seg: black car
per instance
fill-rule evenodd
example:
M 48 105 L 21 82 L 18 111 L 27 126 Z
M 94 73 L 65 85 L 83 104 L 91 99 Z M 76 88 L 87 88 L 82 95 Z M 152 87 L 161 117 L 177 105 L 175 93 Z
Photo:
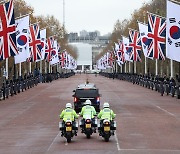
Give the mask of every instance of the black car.
M 90 83 L 86 84 L 80 84 L 74 91 L 73 89 L 74 95 L 73 93 L 74 101 L 74 108 L 76 112 L 80 112 L 82 107 L 83 107 L 85 102 L 87 99 L 91 100 L 91 105 L 95 107 L 96 112 L 99 112 L 100 110 L 100 96 L 99 91 L 94 84 Z

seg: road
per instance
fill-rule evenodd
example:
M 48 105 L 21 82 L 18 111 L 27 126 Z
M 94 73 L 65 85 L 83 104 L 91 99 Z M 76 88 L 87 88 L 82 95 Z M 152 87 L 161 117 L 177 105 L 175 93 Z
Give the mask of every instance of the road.
M 0 154 L 39 154 L 43 153 L 52 154 L 56 154 L 60 153 L 67 154 L 71 153 L 76 154 L 94 154 L 92 153 L 101 154 L 166 154 L 180 154 L 180 100 L 167 96 L 162 96 L 158 93 L 149 89 L 124 81 L 110 79 L 100 76 L 95 77 L 94 75 L 86 74 L 72 76 L 68 79 L 61 79 L 54 81 L 51 83 L 42 83 L 35 87 L 10 98 L 4 101 L 0 101 Z M 91 139 L 87 139 L 84 134 L 82 134 L 78 130 L 78 136 L 73 138 L 71 143 L 68 144 L 65 139 L 61 137 L 58 129 L 59 117 L 60 111 L 64 108 L 66 103 L 73 101 L 72 95 L 72 91 L 77 85 L 86 81 L 86 77 L 91 82 L 95 83 L 102 95 L 101 99 L 102 105 L 104 101 L 108 101 L 116 114 L 117 128 L 115 136 L 111 136 L 110 141 L 106 143 L 97 133 L 93 134 Z

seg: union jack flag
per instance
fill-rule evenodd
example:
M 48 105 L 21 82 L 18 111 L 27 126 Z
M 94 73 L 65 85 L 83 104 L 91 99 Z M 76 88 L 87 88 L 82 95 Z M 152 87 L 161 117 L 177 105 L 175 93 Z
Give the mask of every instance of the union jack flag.
M 14 56 L 18 54 L 18 52 L 16 44 L 16 26 L 15 24 L 14 15 L 13 0 L 11 0 L 8 2 L 0 5 L 0 61 L 5 59 L 11 56 Z
M 53 37 L 49 37 L 47 40 L 45 52 L 45 58 L 47 62 L 50 62 L 52 56 L 52 52 L 54 47 L 54 38 Z
M 29 42 L 30 40 L 29 44 L 30 52 L 30 57 L 29 61 L 34 62 L 39 61 L 37 60 L 41 60 L 42 56 L 41 53 L 42 48 L 41 44 L 40 31 L 39 26 L 37 24 L 33 24 L 35 25 L 30 26 L 30 38 Z
M 109 51 L 107 56 L 108 60 L 108 66 L 113 67 L 114 61 L 114 57 L 112 56 L 114 56 L 112 51 Z
M 165 60 L 165 44 L 166 38 L 165 40 L 166 32 L 166 24 L 165 19 L 162 18 L 153 14 L 150 14 L 149 12 L 148 17 L 148 51 L 147 55 L 148 57 L 152 57 L 156 59 L 163 60 Z
M 129 32 L 129 42 L 128 51 L 130 54 L 130 60 L 136 61 L 140 61 L 141 63 L 141 42 L 140 33 L 137 31 L 130 29 Z
M 59 61 L 60 59 L 60 64 L 62 68 L 65 68 L 66 64 L 66 53 L 63 51 L 60 55 L 59 59 L 60 57 Z
M 125 50 L 124 44 L 121 40 L 119 43 L 119 50 L 117 52 L 118 61 L 119 61 L 123 64 L 125 61 L 125 53 L 124 48 Z

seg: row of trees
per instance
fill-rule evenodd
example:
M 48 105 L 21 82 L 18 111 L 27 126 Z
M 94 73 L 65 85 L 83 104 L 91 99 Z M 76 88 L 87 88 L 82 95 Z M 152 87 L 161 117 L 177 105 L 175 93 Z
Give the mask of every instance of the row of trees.
M 107 46 L 103 51 L 103 52 L 99 54 L 96 58 L 97 60 L 109 50 L 112 50 L 112 46 L 114 46 L 114 42 L 117 42 L 119 38 L 120 40 L 122 39 L 121 35 L 129 37 L 129 29 L 127 28 L 130 28 L 138 30 L 138 27 L 137 20 L 143 22 L 148 23 L 147 11 L 152 13 L 157 14 L 161 16 L 166 17 L 166 0 L 152 0 L 152 1 L 148 3 L 144 3 L 140 9 L 133 12 L 130 19 L 125 19 L 121 21 L 119 20 L 115 23 L 113 32 L 112 33 L 110 40 L 110 42 Z M 158 60 L 158 64 L 159 68 L 158 72 L 162 75 L 166 74 L 168 77 L 170 73 L 170 60 L 166 58 L 166 59 L 167 60 L 163 61 Z M 151 74 L 155 74 L 155 60 L 148 59 L 147 62 L 147 68 L 149 73 Z M 142 51 L 141 58 L 142 56 L 142 60 L 141 64 L 139 61 L 136 65 L 137 65 L 137 73 L 140 74 L 144 74 L 144 66 L 145 68 L 144 61 L 144 55 Z M 174 70 L 175 74 L 180 74 L 180 63 L 174 61 Z M 180 2 L 180 0 L 175 0 L 179 2 Z M 133 65 L 133 64 L 134 63 L 130 64 Z M 124 64 L 123 67 L 124 69 Z
M 55 37 L 60 44 L 61 46 L 61 48 L 62 52 L 65 48 L 69 54 L 70 53 L 76 60 L 78 55 L 76 51 L 72 46 L 68 45 L 66 31 L 61 23 L 53 16 L 36 16 L 32 13 L 34 13 L 34 11 L 33 7 L 29 6 L 24 0 L 14 0 L 14 8 L 15 18 L 28 14 L 30 14 L 30 20 L 31 24 L 38 23 L 41 29 L 46 28 L 47 36 L 47 38 L 51 36 L 55 36 Z M 14 70 L 15 65 L 14 64 L 14 59 L 15 58 L 11 57 L 9 59 L 9 76 L 12 77 Z M 0 61 L 0 74 L 2 75 L 3 68 L 5 65 L 5 59 L 4 61 Z M 23 63 L 22 66 L 22 73 L 28 67 L 28 63 Z M 32 69 L 38 66 L 37 65 L 34 61 L 34 63 L 32 63 Z M 0 0 L 0 3 L 3 3 L 4 1 L 5 0 Z M 17 66 L 16 66 L 17 68 L 19 67 Z M 44 70 L 44 65 L 43 68 Z M 60 11 L 61 13 L 61 10 Z

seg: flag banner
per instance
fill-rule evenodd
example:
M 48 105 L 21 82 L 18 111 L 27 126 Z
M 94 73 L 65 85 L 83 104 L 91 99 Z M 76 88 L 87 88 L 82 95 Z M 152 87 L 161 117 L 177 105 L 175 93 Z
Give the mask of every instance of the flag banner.
M 134 61 L 130 60 L 130 52 L 128 52 L 129 44 L 129 38 L 122 36 L 122 41 L 124 45 L 124 49 L 125 53 L 124 51 L 125 55 L 125 60 L 128 61 L 132 62 Z
M 11 56 L 14 56 L 18 54 L 18 51 L 16 43 L 16 27 L 15 23 L 14 14 L 13 0 L 10 0 L 9 2 L 2 4 L 0 4 L 0 61 L 5 59 Z
M 61 66 L 61 53 L 62 55 L 61 51 L 61 47 L 59 43 L 57 44 L 58 48 L 58 62 L 60 65 L 58 66 Z
M 14 57 L 15 59 L 15 64 L 20 63 L 26 61 L 26 59 L 30 57 L 29 46 L 29 16 L 28 16 L 18 19 L 15 21 L 16 25 L 16 37 L 18 52 L 19 54 Z
M 180 15 L 180 5 L 174 3 L 169 1 L 167 1 L 167 23 L 166 44 L 166 57 L 173 60 L 180 62 Z
M 46 45 L 45 54 L 45 58 L 47 62 L 50 62 L 51 58 L 51 53 L 53 50 L 54 42 L 54 38 L 53 37 L 49 37 L 47 40 Z
M 148 57 L 150 57 L 161 60 L 165 60 L 165 46 L 166 28 L 166 24 L 165 19 L 159 16 L 149 13 L 148 14 L 148 53 Z
M 117 64 L 120 66 L 122 66 L 122 62 L 118 60 L 116 60 Z
M 59 62 L 58 53 L 58 45 L 57 40 L 54 40 L 53 49 L 51 53 L 50 65 L 54 65 L 58 63 Z
M 119 49 L 119 44 L 115 42 L 114 41 L 114 45 L 113 49 L 116 60 L 117 58 L 117 52 Z
M 46 41 L 46 29 L 41 29 L 43 30 L 40 30 L 41 44 L 42 47 L 41 52 L 42 57 L 41 60 L 44 60 L 45 59 L 45 55 Z
M 64 50 L 60 55 L 59 59 L 60 57 L 60 64 L 62 68 L 65 68 L 66 62 L 66 54 Z
M 130 60 L 136 61 L 140 61 L 141 63 L 141 48 L 142 50 L 141 45 L 140 33 L 139 32 L 135 30 L 129 29 L 129 44 L 128 51 L 130 54 Z
M 77 68 L 77 64 L 75 59 L 72 57 L 71 64 L 71 69 L 75 70 Z
M 122 41 L 119 41 L 119 50 L 117 52 L 117 60 L 121 65 L 125 63 L 125 49 L 124 45 Z M 119 65 L 119 64 L 118 63 L 118 65 Z
M 36 62 L 40 60 L 41 60 L 42 57 L 41 52 L 42 48 L 41 43 L 40 32 L 39 25 L 37 24 L 33 24 L 35 25 L 31 25 L 30 28 L 30 34 L 29 45 L 30 53 L 30 57 L 29 61 L 32 62 Z
M 145 57 L 152 59 L 153 58 L 148 57 L 147 52 L 148 54 L 148 25 L 138 22 L 139 30 L 140 31 L 141 43 L 143 51 Z
M 110 51 L 108 57 L 108 66 L 112 68 L 114 64 L 114 56 L 113 51 Z
M 97 67 L 99 70 L 103 70 L 106 69 L 105 63 L 104 60 L 104 56 L 100 58 L 97 62 Z
M 72 62 L 73 60 L 71 55 L 69 54 L 68 53 L 67 60 L 68 58 L 67 63 L 67 69 L 71 70 L 72 68 L 73 70 Z

